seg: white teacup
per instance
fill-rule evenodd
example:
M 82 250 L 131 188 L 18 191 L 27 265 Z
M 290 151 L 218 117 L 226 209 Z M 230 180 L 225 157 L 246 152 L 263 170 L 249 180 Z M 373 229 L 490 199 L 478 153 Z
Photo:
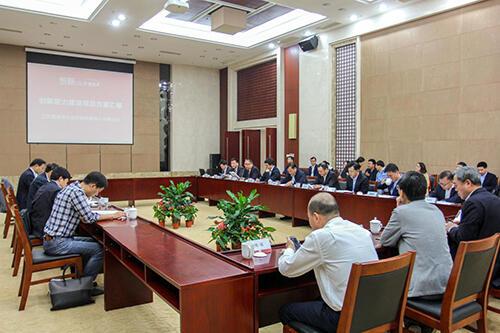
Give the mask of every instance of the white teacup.
M 382 229 L 382 225 L 381 221 L 380 221 L 375 218 L 376 219 L 371 220 L 370 223 L 370 230 L 373 234 L 377 234 L 380 233 L 381 229 Z
M 128 219 L 136 219 L 137 217 L 137 208 L 133 207 L 129 207 L 131 208 L 127 208 L 124 210 Z

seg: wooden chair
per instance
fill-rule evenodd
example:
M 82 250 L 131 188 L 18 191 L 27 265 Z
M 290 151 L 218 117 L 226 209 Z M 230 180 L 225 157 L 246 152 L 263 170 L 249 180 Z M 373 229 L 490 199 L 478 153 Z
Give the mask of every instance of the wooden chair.
M 3 239 L 7 238 L 9 230 L 11 224 L 13 224 L 13 218 L 10 210 L 7 205 L 6 213 L 4 228 L 3 233 Z M 6 206 L 7 204 L 7 200 L 8 194 L 7 190 L 2 180 L 0 180 L 0 187 L 5 200 Z
M 444 333 L 452 332 L 477 321 L 478 332 L 487 332 L 487 324 L 486 317 L 488 305 L 488 295 L 490 282 L 498 250 L 499 236 L 495 235 L 482 240 L 465 242 L 460 243 L 446 289 L 442 299 L 433 301 L 408 299 L 405 316 L 425 325 L 439 330 Z
M 362 264 L 357 263 L 352 266 L 337 330 L 338 333 L 361 332 L 373 333 L 384 332 L 402 332 L 405 306 L 416 252 L 412 251 L 396 257 Z M 318 333 L 322 332 L 313 327 L 296 321 L 284 326 L 283 333 Z
M 57 276 L 33 281 L 32 278 L 33 273 L 57 268 L 62 268 L 66 266 L 73 266 L 76 273 L 69 276 L 74 277 L 79 276 L 83 271 L 82 257 L 77 254 L 73 254 L 57 256 L 49 256 L 44 253 L 43 249 L 38 249 L 32 250 L 29 240 L 25 231 L 23 222 L 16 204 L 12 209 L 12 213 L 15 219 L 15 226 L 24 251 L 23 271 L 18 296 L 21 296 L 19 311 L 25 310 L 27 299 L 29 292 L 30 286 L 33 285 L 49 282 L 52 278 L 60 278 L 63 276 Z
M 495 287 L 490 287 L 490 296 L 492 296 L 495 298 L 500 299 L 500 289 L 494 288 Z M 495 307 L 491 305 L 488 305 L 488 310 L 489 310 L 495 313 L 500 314 L 500 308 Z
M 17 228 L 16 231 L 13 235 L 14 239 L 13 244 L 13 253 L 14 253 L 12 262 L 11 266 L 13 269 L 13 277 L 17 276 L 19 270 L 22 254 L 23 256 L 23 247 L 19 239 L 19 235 L 17 233 Z M 17 206 L 17 204 L 14 193 L 12 188 L 9 188 L 6 203 L 8 210 L 12 211 L 12 207 Z M 43 245 L 43 240 L 33 235 L 28 235 L 28 237 L 31 247 Z M 24 221 L 22 218 L 23 225 L 24 227 Z
M 377 186 L 379 184 L 375 181 L 369 181 L 369 191 L 370 191 L 376 192 L 377 190 Z

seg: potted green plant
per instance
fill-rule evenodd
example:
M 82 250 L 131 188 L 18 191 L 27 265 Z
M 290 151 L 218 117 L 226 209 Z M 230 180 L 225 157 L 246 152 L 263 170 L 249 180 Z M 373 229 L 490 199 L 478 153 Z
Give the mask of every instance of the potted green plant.
M 242 242 L 258 239 L 265 238 L 273 239 L 271 233 L 276 230 L 271 227 L 267 227 L 262 224 L 258 218 L 258 212 L 265 208 L 260 205 L 251 205 L 252 201 L 256 199 L 259 195 L 255 189 L 247 196 L 240 192 L 235 195 L 230 191 L 226 191 L 231 200 L 221 200 L 216 207 L 223 212 L 223 216 L 216 216 L 210 218 L 220 221 L 217 225 L 210 227 L 208 230 L 212 233 L 210 242 L 215 241 L 217 246 L 222 250 L 228 250 L 230 244 L 233 249 L 240 248 Z
M 172 220 L 172 225 L 174 229 L 180 228 L 180 221 L 183 215 L 183 211 L 187 205 L 191 205 L 194 200 L 194 196 L 186 190 L 191 186 L 190 181 L 182 182 L 176 184 L 172 181 L 170 181 L 170 185 L 166 186 L 160 185 L 162 192 L 157 193 L 160 197 L 166 208 L 166 217 L 170 217 Z
M 192 227 L 193 223 L 194 225 L 194 220 L 197 215 L 198 211 L 198 209 L 194 204 L 190 204 L 190 205 L 185 206 L 183 211 L 183 215 L 185 219 L 186 225 L 187 228 Z
M 166 212 L 166 208 L 162 200 L 160 200 L 153 206 L 153 210 L 154 214 L 153 213 L 154 218 L 158 219 L 159 223 L 159 225 L 163 227 L 165 226 Z

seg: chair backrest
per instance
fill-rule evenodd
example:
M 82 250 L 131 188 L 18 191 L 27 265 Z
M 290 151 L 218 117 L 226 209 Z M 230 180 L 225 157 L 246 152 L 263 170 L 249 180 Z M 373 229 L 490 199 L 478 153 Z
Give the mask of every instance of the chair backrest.
M 369 191 L 377 191 L 377 182 L 375 181 L 369 181 Z
M 15 205 L 10 206 L 11 212 L 14 217 L 16 233 L 17 236 L 22 245 L 24 254 L 25 262 L 32 262 L 31 244 L 29 240 L 28 235 L 25 229 L 24 222 L 19 211 L 17 204 L 13 204 Z
M 396 257 L 362 264 L 353 264 L 348 283 L 337 331 L 339 333 L 359 333 L 367 331 L 373 332 L 402 331 L 404 313 L 415 257 L 415 252 L 411 251 Z
M 10 200 L 10 205 L 18 205 L 17 200 L 15 195 L 14 190 L 12 187 L 8 187 L 10 188 L 7 188 L 8 196 Z
M 500 235 L 496 234 L 490 237 L 480 240 L 464 242 L 460 242 L 445 293 L 443 299 L 441 320 L 450 323 L 452 322 L 452 313 L 454 309 L 475 300 L 485 308 L 487 307 L 488 295 L 491 278 L 494 268 L 498 251 Z
M 7 201 L 8 193 L 3 181 L 3 179 L 0 179 L 0 186 L 2 194 L 3 200 L 4 198 L 3 202 L 0 203 L 0 211 L 5 212 L 10 211 L 9 210 L 9 207 Z M 5 207 L 2 206 L 5 205 Z M 4 210 L 5 208 L 5 211 Z
M 339 187 L 341 190 L 345 190 L 347 187 L 347 179 L 343 178 L 339 178 L 338 183 L 339 183 Z

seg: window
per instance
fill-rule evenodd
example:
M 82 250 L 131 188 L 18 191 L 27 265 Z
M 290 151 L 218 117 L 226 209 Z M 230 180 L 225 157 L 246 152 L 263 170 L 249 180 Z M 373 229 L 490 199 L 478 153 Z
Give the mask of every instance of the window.
M 334 48 L 335 52 L 334 66 L 335 70 L 335 115 L 335 167 L 340 170 L 343 168 L 346 161 L 355 159 L 356 152 L 357 124 L 356 104 L 357 96 L 356 97 L 357 77 L 356 69 L 357 58 L 356 43 L 345 44 Z

